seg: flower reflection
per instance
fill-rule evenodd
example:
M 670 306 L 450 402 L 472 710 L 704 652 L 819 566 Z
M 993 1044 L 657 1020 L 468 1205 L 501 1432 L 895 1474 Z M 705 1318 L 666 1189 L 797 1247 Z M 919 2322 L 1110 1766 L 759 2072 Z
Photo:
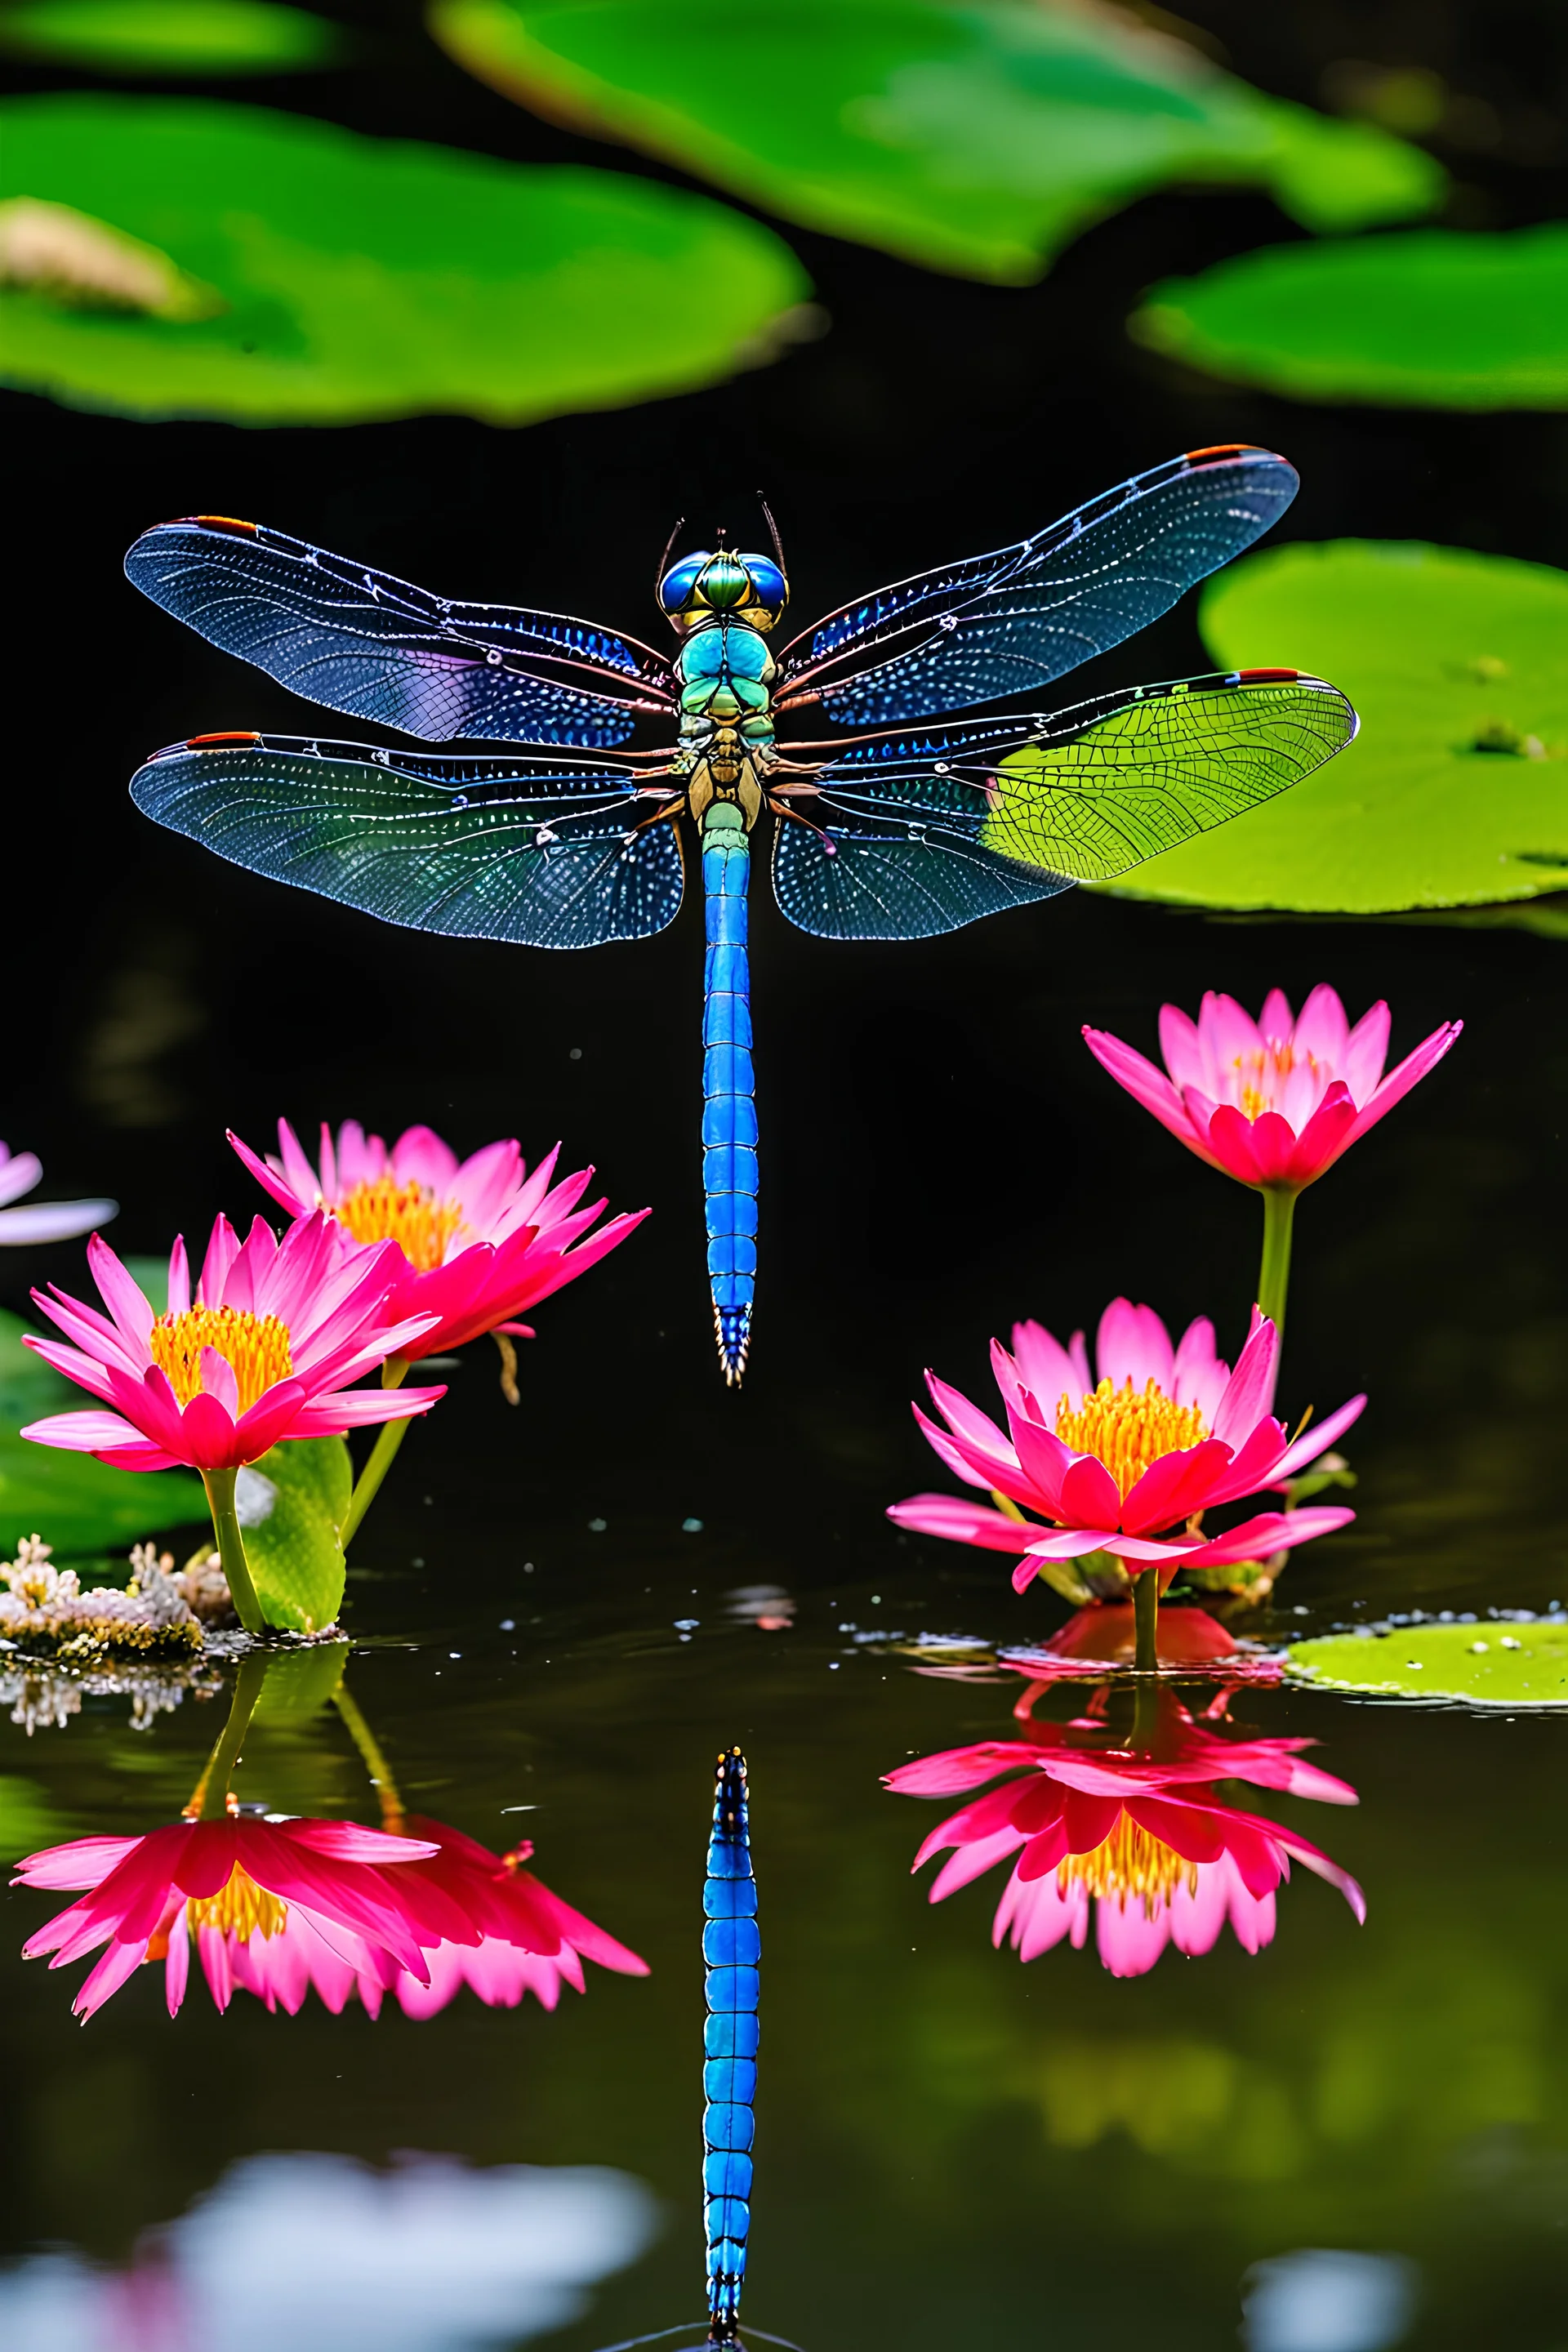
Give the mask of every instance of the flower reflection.
M 10 1205 L 42 1181 L 43 1166 L 33 1152 L 14 1153 L 0 1140 L 0 1245 L 17 1246 L 74 1237 L 112 1219 L 118 1213 L 117 1203 L 106 1198 L 16 1207 Z
M 365 2344 L 384 2352 L 494 2352 L 567 2325 L 585 2309 L 593 2287 L 637 2258 L 656 2232 L 657 2212 L 649 2192 L 631 2175 L 601 2168 L 473 2167 L 439 2156 L 408 2155 L 386 2173 L 341 2156 L 312 2152 L 261 2154 L 237 2164 L 181 2218 L 141 2241 L 128 2270 L 106 2273 L 73 2253 L 33 2255 L 0 2276 L 0 2337 L 9 2352 L 61 2352 L 66 2346 L 100 2352 L 333 2352 Z
M 1081 1949 L 1093 1915 L 1099 1957 L 1113 1975 L 1146 1973 L 1169 1943 L 1189 1956 L 1211 1950 L 1227 1920 L 1238 1942 L 1254 1953 L 1275 1934 L 1275 1892 L 1294 1858 L 1340 1889 L 1359 1922 L 1365 1905 L 1358 1884 L 1317 1846 L 1278 1822 L 1220 1799 L 1215 1784 L 1229 1779 L 1335 1804 L 1358 1801 L 1349 1785 L 1301 1759 L 1310 1741 L 1300 1738 L 1237 1738 L 1218 1732 L 1228 1693 L 1196 1718 L 1168 1687 L 1140 1691 L 1137 1717 L 1129 1731 L 1111 1724 L 1108 1685 L 1095 1694 L 1084 1714 L 1066 1724 L 1025 1722 L 1019 1739 L 984 1741 L 917 1759 L 885 1776 L 895 1792 L 941 1797 L 977 1790 L 1004 1774 L 1022 1773 L 960 1808 L 925 1838 L 913 1867 L 949 1849 L 929 1896 L 939 1902 L 1011 1855 L 1018 1856 L 994 1916 L 993 1944 L 1005 1939 L 1027 1961 L 1066 1939 Z

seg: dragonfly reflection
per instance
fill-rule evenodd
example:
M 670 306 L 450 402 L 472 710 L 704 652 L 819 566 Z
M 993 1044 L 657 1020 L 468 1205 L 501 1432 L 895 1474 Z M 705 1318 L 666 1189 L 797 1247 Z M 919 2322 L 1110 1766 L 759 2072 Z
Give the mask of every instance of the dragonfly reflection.
M 1099 1958 L 1112 1975 L 1139 1976 L 1152 1968 L 1168 1944 L 1190 1957 L 1212 1949 L 1226 1923 L 1249 1953 L 1273 1940 L 1276 1890 L 1295 1859 L 1338 1888 L 1360 1922 L 1366 1909 L 1361 1888 L 1330 1856 L 1289 1828 L 1218 1797 L 1216 1784 L 1228 1779 L 1339 1805 L 1358 1801 L 1351 1786 L 1302 1759 L 1310 1739 L 1237 1737 L 1222 1728 L 1232 1692 L 1225 1690 L 1196 1717 L 1168 1685 L 1146 1683 L 1134 1694 L 1105 1684 L 1070 1722 L 1037 1722 L 1025 1710 L 1017 1738 L 989 1740 L 914 1759 L 884 1776 L 894 1792 L 928 1797 L 971 1796 L 924 1839 L 912 1868 L 946 1851 L 928 1899 L 938 1903 L 1009 1857 L 1017 1857 L 994 1915 L 993 1944 L 1007 1939 L 1026 1962 L 1066 1940 L 1081 1949 L 1093 1917 Z M 1022 1706 L 1026 1711 L 1044 1685 L 1035 1684 Z
M 878 590 L 772 651 L 789 593 L 783 555 L 699 549 L 661 568 L 657 601 L 678 642 L 673 660 L 615 629 L 540 611 L 457 602 L 251 522 L 205 515 L 150 529 L 127 553 L 129 578 L 160 606 L 312 701 L 426 740 L 517 743 L 517 751 L 440 753 L 239 731 L 189 739 L 153 756 L 131 784 L 142 810 L 237 864 L 409 928 L 558 949 L 648 937 L 674 919 L 684 888 L 679 819 L 695 827 L 706 906 L 703 1144 L 710 1277 L 721 1366 L 738 1383 L 749 1349 L 756 1265 L 758 1168 L 749 994 L 747 896 L 752 834 L 770 815 L 774 896 L 791 923 L 827 940 L 919 940 L 1130 868 L 1283 792 L 1352 740 L 1355 714 L 1335 688 L 1291 670 L 1258 670 L 1119 690 L 1068 709 L 954 721 L 949 713 L 1029 695 L 1148 625 L 1272 526 L 1299 487 L 1285 459 L 1230 444 L 1181 456 L 1126 481 L 1031 537 Z M 822 737 L 788 730 L 822 724 L 871 731 Z M 647 721 L 648 747 L 625 748 Z

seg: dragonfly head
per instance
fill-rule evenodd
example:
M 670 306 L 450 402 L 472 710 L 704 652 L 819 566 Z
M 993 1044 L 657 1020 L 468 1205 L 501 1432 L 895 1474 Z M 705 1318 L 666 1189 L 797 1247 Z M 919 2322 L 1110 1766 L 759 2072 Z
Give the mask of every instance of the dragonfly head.
M 721 619 L 736 620 L 764 634 L 775 625 L 788 599 L 788 582 L 782 567 L 773 558 L 721 547 L 717 551 L 699 550 L 683 557 L 664 572 L 658 590 L 660 607 L 681 636 Z

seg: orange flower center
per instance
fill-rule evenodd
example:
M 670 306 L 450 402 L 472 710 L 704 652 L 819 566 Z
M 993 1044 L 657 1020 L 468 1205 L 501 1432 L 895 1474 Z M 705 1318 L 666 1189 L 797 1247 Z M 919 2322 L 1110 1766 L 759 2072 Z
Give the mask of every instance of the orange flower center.
M 237 1862 L 226 1885 L 216 1895 L 187 1900 L 187 1924 L 192 1932 L 208 1927 L 233 1933 L 241 1943 L 248 1943 L 253 1934 L 268 1938 L 284 1929 L 289 1910 L 285 1901 L 259 1886 Z
M 1096 1456 L 1115 1477 L 1123 1499 L 1150 1465 L 1163 1454 L 1194 1446 L 1207 1436 L 1206 1425 L 1198 1407 L 1174 1402 L 1151 1377 L 1141 1393 L 1134 1391 L 1130 1377 L 1118 1390 L 1108 1377 L 1073 1410 L 1064 1393 L 1058 1409 L 1056 1434 L 1075 1452 Z
M 423 1273 L 442 1265 L 450 1239 L 463 1223 L 461 1205 L 455 1202 L 441 1202 L 426 1188 L 411 1180 L 401 1185 L 389 1174 L 357 1184 L 336 1202 L 333 1213 L 357 1243 L 395 1240 L 413 1268 Z
M 1103 1901 L 1113 1901 L 1125 1912 L 1129 1898 L 1142 1899 L 1146 1917 L 1152 1918 L 1183 1883 L 1195 1895 L 1198 1884 L 1198 1867 L 1138 1825 L 1124 1811 L 1103 1843 L 1087 1854 L 1068 1856 L 1058 1868 L 1058 1889 L 1064 1896 L 1073 1881 L 1080 1882 L 1090 1895 Z
M 234 1307 L 195 1306 L 177 1315 L 165 1314 L 155 1320 L 149 1339 L 153 1360 L 166 1375 L 182 1408 L 204 1389 L 201 1364 L 203 1349 L 211 1348 L 226 1360 L 236 1375 L 240 1413 L 247 1412 L 268 1388 L 292 1375 L 289 1328 L 279 1318 Z
M 1310 1053 L 1300 1054 L 1289 1041 L 1270 1041 L 1264 1048 L 1236 1055 L 1231 1063 L 1236 1080 L 1236 1103 L 1250 1124 L 1265 1112 L 1277 1108 L 1286 1083 L 1300 1060 L 1315 1074 L 1319 1069 L 1318 1056 Z

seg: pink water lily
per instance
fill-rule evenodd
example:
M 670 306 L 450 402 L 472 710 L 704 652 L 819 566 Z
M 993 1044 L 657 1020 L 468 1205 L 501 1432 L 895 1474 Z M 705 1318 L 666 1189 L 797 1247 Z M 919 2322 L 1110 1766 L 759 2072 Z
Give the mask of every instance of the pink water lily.
M 1081 1948 L 1094 1912 L 1100 1958 L 1116 1975 L 1143 1974 L 1170 1943 L 1189 1956 L 1211 1949 L 1227 1919 L 1243 1948 L 1254 1953 L 1275 1934 L 1275 1892 L 1295 1859 L 1340 1889 L 1359 1922 L 1366 1911 L 1360 1885 L 1319 1847 L 1274 1821 L 1216 1799 L 1214 1784 L 1229 1778 L 1337 1805 L 1358 1801 L 1350 1785 L 1302 1760 L 1306 1738 L 1225 1738 L 1163 1691 L 1157 1730 L 1143 1741 L 1130 1740 L 1110 1728 L 1100 1691 L 1083 1716 L 1066 1725 L 1026 1723 L 1021 1739 L 984 1742 L 916 1759 L 885 1776 L 889 1790 L 921 1797 L 970 1794 L 1005 1773 L 1024 1772 L 960 1807 L 924 1839 L 912 1868 L 947 1851 L 928 1898 L 939 1903 L 1012 1854 L 1017 1858 L 994 1917 L 993 1944 L 1007 1939 L 1026 1961 L 1066 1939 Z
M 1312 1183 L 1436 1066 L 1462 1032 L 1462 1022 L 1444 1023 L 1384 1076 L 1391 1021 L 1389 1007 L 1381 1000 L 1352 1028 L 1337 992 L 1321 983 L 1312 990 L 1298 1018 L 1281 991 L 1270 991 L 1257 1022 L 1229 995 L 1205 992 L 1196 1024 L 1173 1004 L 1164 1004 L 1159 1019 L 1163 1071 L 1116 1036 L 1086 1026 L 1083 1034 L 1091 1052 L 1114 1078 L 1196 1155 L 1250 1186 L 1298 1191 Z
M 216 1222 L 194 1297 L 183 1240 L 170 1253 L 168 1310 L 160 1316 L 111 1249 L 95 1235 L 88 1256 L 108 1315 L 55 1290 L 32 1296 L 71 1343 L 26 1335 L 25 1343 L 108 1408 L 51 1415 L 23 1429 L 26 1437 L 139 1471 L 182 1465 L 206 1473 L 228 1473 L 254 1462 L 281 1440 L 327 1436 L 426 1412 L 445 1389 L 353 1389 L 351 1384 L 428 1334 L 434 1315 L 394 1311 L 391 1296 L 401 1280 L 401 1261 L 389 1250 L 348 1250 L 334 1222 L 320 1212 L 297 1220 L 279 1240 L 259 1217 L 243 1244 L 225 1217 Z
M 87 1891 L 24 1945 L 25 1958 L 49 1953 L 53 1969 L 109 1946 L 77 1993 L 74 2009 L 85 2021 L 146 1961 L 164 1961 L 166 2005 L 173 2015 L 184 2000 L 193 1940 L 217 2005 L 226 2006 L 233 1978 L 231 1952 L 257 1939 L 271 1940 L 290 1923 L 329 1949 L 338 1943 L 427 1982 L 428 1969 L 421 1936 L 432 1940 L 425 1891 L 411 1877 L 413 1867 L 437 1850 L 427 1841 L 408 1842 L 357 1824 L 305 1819 L 276 1821 L 233 1816 L 167 1824 L 142 1835 L 86 1837 L 35 1853 L 19 1863 L 14 1885 Z
M 0 1141 L 0 1246 L 19 1246 L 79 1236 L 112 1219 L 118 1213 L 117 1202 L 105 1199 L 38 1203 L 25 1207 L 10 1205 L 37 1186 L 44 1175 L 41 1163 L 33 1152 L 13 1153 Z
M 1360 1415 L 1366 1398 L 1357 1395 L 1294 1442 L 1271 1412 L 1279 1343 L 1275 1325 L 1258 1313 L 1234 1372 L 1215 1354 L 1213 1325 L 1199 1318 L 1174 1346 L 1157 1314 L 1121 1298 L 1108 1307 L 1098 1329 L 1096 1380 L 1079 1332 L 1065 1348 L 1037 1322 L 1016 1326 L 1011 1353 L 994 1341 L 991 1360 L 1005 1412 L 1005 1431 L 933 1372 L 926 1376 L 943 1429 L 915 1406 L 915 1418 L 938 1456 L 965 1483 L 1020 1506 L 1019 1516 L 943 1494 L 921 1494 L 890 1507 L 888 1516 L 902 1528 L 1022 1556 L 1012 1580 L 1021 1593 L 1046 1564 L 1102 1552 L 1119 1560 L 1130 1579 L 1153 1569 L 1163 1588 L 1183 1564 L 1213 1568 L 1296 1546 L 1345 1526 L 1355 1514 L 1339 1507 L 1263 1511 L 1218 1535 L 1205 1535 L 1194 1524 L 1205 1512 L 1284 1484 L 1327 1450 Z
M 591 1166 L 553 1181 L 559 1145 L 529 1174 L 516 1140 L 494 1142 L 463 1160 L 427 1127 L 410 1128 L 390 1147 L 352 1120 L 341 1126 L 335 1142 L 328 1126 L 321 1127 L 318 1164 L 312 1165 L 286 1120 L 279 1120 L 279 1153 L 263 1160 L 235 1136 L 229 1139 L 252 1174 L 294 1216 L 321 1210 L 357 1244 L 394 1244 L 399 1262 L 390 1300 L 393 1314 L 430 1318 L 421 1339 L 400 1350 L 405 1360 L 447 1352 L 491 1330 L 532 1337 L 515 1318 L 584 1273 L 626 1239 L 649 1211 L 618 1214 L 590 1234 L 606 1201 L 577 1206 L 594 1174 Z
M 310 1989 L 335 2012 L 355 1993 L 374 2017 L 389 1991 L 411 2018 L 426 2019 L 446 2007 L 466 1985 L 489 2006 L 515 2007 L 531 1991 L 548 2010 L 555 2007 L 563 1983 L 584 1991 L 583 1958 L 623 1974 L 647 1975 L 647 1963 L 564 1902 L 523 1867 L 533 1851 L 527 1841 L 500 1857 L 446 1823 L 399 1815 L 411 1860 L 390 1872 L 421 1945 L 420 1966 L 412 1969 L 372 1938 L 324 1931 L 306 1915 L 292 1913 L 280 1930 L 268 1937 L 231 1937 L 227 1961 L 231 1981 L 275 2008 L 296 2013 Z

